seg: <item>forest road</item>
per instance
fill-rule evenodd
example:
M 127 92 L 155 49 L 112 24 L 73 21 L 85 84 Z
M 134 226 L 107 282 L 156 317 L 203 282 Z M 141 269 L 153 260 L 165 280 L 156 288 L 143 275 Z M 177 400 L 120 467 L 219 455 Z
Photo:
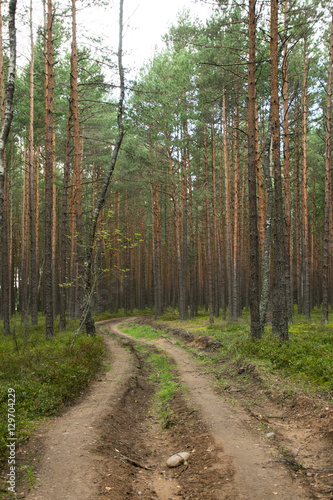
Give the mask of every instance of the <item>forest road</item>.
M 90 500 L 102 498 L 121 500 L 127 498 L 153 500 L 193 499 L 202 500 L 269 500 L 274 499 L 293 500 L 319 498 L 313 495 L 301 478 L 293 476 L 290 471 L 280 460 L 276 448 L 249 424 L 249 414 L 217 393 L 214 387 L 214 379 L 203 371 L 188 351 L 167 339 L 148 340 L 144 339 L 134 340 L 119 330 L 120 320 L 101 322 L 109 353 L 110 369 L 91 385 L 88 392 L 81 401 L 50 423 L 43 431 L 43 449 L 37 469 L 38 483 L 30 492 L 21 496 L 29 500 Z M 148 349 L 161 350 L 174 361 L 180 382 L 185 385 L 174 412 L 174 426 L 170 429 L 162 429 L 153 407 L 151 386 L 144 358 L 133 345 L 145 344 Z M 181 451 L 190 451 L 189 463 L 169 470 L 165 464 L 168 456 Z
M 101 456 L 94 451 L 103 419 L 108 410 L 123 392 L 133 369 L 133 360 L 130 354 L 115 341 L 107 337 L 108 356 L 111 363 L 111 369 L 104 374 L 101 378 L 91 384 L 87 393 L 82 401 L 72 407 L 62 415 L 54 419 L 42 431 L 44 439 L 43 452 L 40 462 L 37 466 L 38 478 L 37 486 L 25 498 L 29 500 L 95 500 L 98 496 Z

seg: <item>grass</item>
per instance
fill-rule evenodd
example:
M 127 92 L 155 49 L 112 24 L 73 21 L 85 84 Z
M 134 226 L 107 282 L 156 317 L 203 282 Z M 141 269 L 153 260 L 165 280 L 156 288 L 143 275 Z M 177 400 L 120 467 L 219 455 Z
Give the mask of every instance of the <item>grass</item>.
M 8 407 L 8 389 L 14 389 L 16 398 L 15 411 L 15 434 L 18 443 L 28 438 L 39 419 L 53 415 L 57 413 L 76 398 L 93 378 L 100 367 L 104 352 L 102 336 L 91 338 L 82 333 L 78 337 L 71 352 L 69 347 L 78 325 L 78 321 L 69 321 L 66 330 L 60 333 L 56 326 L 54 337 L 49 340 L 45 340 L 45 321 L 41 318 L 38 326 L 26 325 L 21 325 L 19 318 L 15 317 L 12 321 L 12 330 L 15 334 L 5 338 L 0 328 L 0 465 L 6 461 L 8 450 L 6 446 L 8 435 L 7 421 Z
M 165 321 L 167 316 L 169 327 L 182 328 L 190 332 L 213 337 L 221 343 L 221 348 L 218 356 L 214 356 L 214 363 L 224 363 L 226 358 L 233 359 L 242 358 L 244 362 L 251 362 L 264 369 L 282 374 L 289 377 L 292 381 L 302 385 L 312 390 L 331 393 L 333 389 L 333 312 L 329 316 L 329 322 L 326 326 L 321 325 L 321 309 L 314 309 L 311 314 L 311 320 L 307 320 L 302 316 L 294 314 L 293 322 L 289 328 L 289 342 L 281 343 L 278 337 L 271 332 L 271 327 L 266 327 L 262 340 L 250 339 L 250 316 L 249 312 L 243 312 L 242 317 L 237 321 L 226 321 L 216 318 L 214 324 L 210 325 L 208 313 L 201 311 L 198 317 L 190 320 L 181 322 L 177 312 L 168 309 L 159 322 Z M 151 338 L 155 338 L 162 333 L 147 327 Z M 140 334 L 144 335 L 144 330 L 140 330 Z M 171 320 L 171 314 L 175 318 Z
M 147 361 L 153 369 L 153 372 L 149 379 L 153 380 L 158 386 L 158 389 L 155 394 L 156 407 L 157 413 L 163 428 L 168 428 L 172 426 L 172 418 L 173 412 L 171 408 L 171 403 L 175 394 L 180 388 L 179 384 L 175 379 L 174 371 L 175 367 L 170 361 L 167 355 L 163 353 L 150 353 L 147 359 Z
M 23 482 L 26 483 L 31 489 L 37 483 L 37 479 L 35 475 L 36 473 L 34 467 L 31 465 L 25 465 L 21 467 L 21 471 L 23 475 Z

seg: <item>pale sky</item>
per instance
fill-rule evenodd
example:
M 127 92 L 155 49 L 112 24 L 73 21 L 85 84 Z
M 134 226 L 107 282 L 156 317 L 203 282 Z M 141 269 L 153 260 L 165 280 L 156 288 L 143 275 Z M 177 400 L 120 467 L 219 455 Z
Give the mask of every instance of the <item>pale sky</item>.
M 211 6 L 203 2 L 196 2 L 193 0 L 169 0 L 165 1 L 147 0 L 124 0 L 124 65 L 137 70 L 154 55 L 155 46 L 162 47 L 161 37 L 168 31 L 168 27 L 176 22 L 177 15 L 185 9 L 190 10 L 192 18 L 198 17 L 203 20 L 210 16 L 211 12 Z M 99 33 L 109 36 L 114 49 L 117 50 L 118 22 L 118 1 L 112 3 L 112 7 L 106 7 L 102 16 L 101 15 L 102 8 L 95 12 L 96 18 L 87 18 L 87 15 L 82 12 L 82 22 L 81 29 L 85 26 L 90 26 L 89 30 Z
M 153 55 L 155 46 L 162 46 L 161 37 L 168 31 L 168 27 L 176 22 L 177 15 L 185 9 L 190 11 L 192 17 L 204 20 L 211 15 L 214 0 L 210 2 L 190 0 L 124 0 L 124 66 L 132 68 L 131 75 L 135 74 Z M 111 51 L 116 52 L 118 44 L 118 30 L 119 0 L 110 0 L 106 6 L 96 5 L 101 2 L 94 0 L 89 1 L 91 5 L 87 7 L 87 0 L 77 0 L 77 34 L 79 42 L 89 44 L 88 35 L 101 36 L 103 40 L 103 44 L 109 47 Z M 17 3 L 17 39 L 18 67 L 28 64 L 30 58 L 29 19 L 28 8 L 31 0 L 24 0 Z M 33 21 L 35 28 L 43 23 L 43 15 L 42 0 L 33 0 Z M 61 8 L 70 7 L 72 0 L 57 0 Z M 70 12 L 64 22 L 70 23 Z M 6 5 L 3 14 L 8 13 Z
M 125 36 L 124 45 L 133 51 L 134 58 L 139 66 L 146 60 L 153 56 L 155 45 L 162 46 L 161 37 L 168 31 L 168 27 L 176 22 L 177 14 L 186 9 L 190 10 L 192 18 L 198 17 L 203 20 L 210 15 L 211 11 L 210 7 L 206 4 L 202 2 L 195 2 L 192 0 L 169 0 L 165 1 L 143 0 L 124 0 L 127 5 L 127 12 L 134 11 L 130 19 L 130 24 L 134 29 L 130 34 L 129 29 Z

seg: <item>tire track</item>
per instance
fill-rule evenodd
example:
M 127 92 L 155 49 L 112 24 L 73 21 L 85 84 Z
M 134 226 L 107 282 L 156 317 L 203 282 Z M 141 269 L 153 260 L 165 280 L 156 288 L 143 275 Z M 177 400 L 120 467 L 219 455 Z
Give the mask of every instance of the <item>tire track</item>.
M 100 468 L 102 457 L 93 451 L 98 437 L 98 430 L 105 414 L 110 406 L 114 404 L 121 395 L 133 369 L 133 361 L 130 354 L 113 339 L 107 337 L 106 342 L 112 361 L 110 370 L 98 380 L 92 383 L 87 394 L 82 401 L 71 408 L 62 415 L 51 421 L 42 432 L 45 445 L 45 450 L 38 469 L 38 485 L 26 496 L 26 500 L 95 500 L 98 496 L 98 488 L 100 480 Z
M 300 478 L 293 478 L 289 470 L 279 459 L 276 449 L 260 436 L 254 434 L 248 426 L 249 418 L 248 414 L 240 408 L 225 401 L 215 392 L 213 379 L 208 375 L 202 372 L 188 352 L 180 346 L 175 345 L 167 339 L 150 340 L 140 339 L 134 340 L 161 349 L 175 360 L 180 375 L 181 381 L 185 383 L 189 391 L 188 398 L 191 404 L 198 408 L 204 420 L 208 426 L 218 446 L 222 446 L 225 452 L 231 457 L 235 470 L 235 488 L 239 491 L 238 498 L 242 500 L 271 500 L 275 499 L 288 500 L 302 500 L 316 498 Z M 119 330 L 120 321 L 109 325 L 110 331 L 123 338 L 133 338 Z M 221 498 L 228 498 L 221 490 Z M 130 319 L 135 322 L 135 317 Z

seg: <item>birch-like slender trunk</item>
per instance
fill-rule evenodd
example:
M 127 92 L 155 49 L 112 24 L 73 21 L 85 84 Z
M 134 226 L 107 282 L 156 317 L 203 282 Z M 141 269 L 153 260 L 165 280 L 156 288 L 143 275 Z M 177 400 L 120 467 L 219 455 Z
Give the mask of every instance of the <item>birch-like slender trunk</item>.
M 111 157 L 110 163 L 103 180 L 96 201 L 96 205 L 91 217 L 86 255 L 86 266 L 84 283 L 85 287 L 82 310 L 83 316 L 82 320 L 85 324 L 87 335 L 95 335 L 95 326 L 93 314 L 91 307 L 92 297 L 94 289 L 93 262 L 93 252 L 96 235 L 98 218 L 105 202 L 106 195 L 115 166 L 118 155 L 122 142 L 124 134 L 123 115 L 123 108 L 125 92 L 124 71 L 122 59 L 123 48 L 123 8 L 124 0 L 120 0 L 119 15 L 119 33 L 118 56 L 118 66 L 120 82 L 120 95 L 118 103 L 117 121 L 118 123 L 118 135 Z
M 5 168 L 5 150 L 8 139 L 12 121 L 13 113 L 13 101 L 15 86 L 16 56 L 16 30 L 15 26 L 16 0 L 10 0 L 9 5 L 8 25 L 10 53 L 9 56 L 8 73 L 4 100 L 5 98 L 4 116 L 1 124 L 0 139 L 0 245 L 1 265 L 4 286 L 3 297 L 4 335 L 10 335 L 10 315 L 9 292 L 9 278 L 10 274 L 8 252 L 7 223 L 4 219 L 5 215 L 4 206 Z

